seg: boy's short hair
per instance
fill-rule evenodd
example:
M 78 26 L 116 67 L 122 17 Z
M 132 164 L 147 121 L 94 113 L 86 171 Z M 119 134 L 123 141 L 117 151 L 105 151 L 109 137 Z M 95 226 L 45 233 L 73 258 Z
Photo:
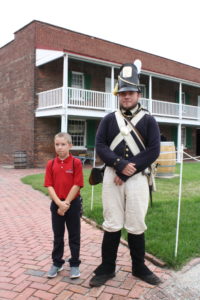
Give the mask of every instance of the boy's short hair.
M 72 139 L 70 134 L 63 132 L 61 132 L 59 133 L 54 136 L 54 140 L 57 138 L 65 138 L 68 143 L 71 144 L 72 144 Z

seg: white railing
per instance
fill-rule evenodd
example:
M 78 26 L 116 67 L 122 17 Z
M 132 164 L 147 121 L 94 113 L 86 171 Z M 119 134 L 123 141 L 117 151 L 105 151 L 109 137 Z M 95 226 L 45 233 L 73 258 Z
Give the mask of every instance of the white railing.
M 58 88 L 56 89 L 50 90 L 39 93 L 38 94 L 38 107 L 39 109 L 43 108 L 47 108 L 59 106 L 62 106 L 62 88 Z
M 155 115 L 160 116 L 177 117 L 175 118 L 179 117 L 179 104 L 170 102 L 154 100 L 152 100 L 152 114 Z
M 199 120 L 200 118 L 200 107 L 197 107 L 189 105 L 184 105 L 182 106 L 183 108 L 182 112 L 183 118 Z
M 112 110 L 112 94 L 110 93 L 101 92 L 89 90 L 80 89 L 72 88 L 68 88 L 68 106 L 79 107 L 86 107 L 91 109 L 95 109 Z
M 117 97 L 114 97 L 111 93 L 107 93 L 89 90 L 80 89 L 72 88 L 68 88 L 68 100 L 67 107 L 86 108 L 96 110 L 115 110 L 118 106 L 118 101 Z M 158 116 L 179 118 L 180 110 L 181 106 L 177 103 L 155 100 L 150 101 L 149 99 L 145 98 L 141 98 L 140 103 L 146 108 L 154 115 Z M 52 90 L 49 90 L 44 92 L 38 93 L 38 109 L 44 109 L 56 107 L 63 107 L 63 87 Z M 182 105 L 182 118 L 187 119 L 200 120 L 200 107 L 187 105 Z
M 140 103 L 154 115 L 162 116 L 175 117 L 179 117 L 179 104 L 174 103 L 170 102 L 156 100 L 152 100 L 152 105 L 150 100 L 146 98 L 141 98 L 140 101 Z

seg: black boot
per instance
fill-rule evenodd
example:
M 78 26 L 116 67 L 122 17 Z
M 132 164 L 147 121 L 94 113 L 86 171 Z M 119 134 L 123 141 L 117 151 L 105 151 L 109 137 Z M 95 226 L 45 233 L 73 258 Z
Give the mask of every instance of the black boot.
M 128 233 L 128 243 L 132 260 L 132 274 L 137 277 L 150 284 L 154 285 L 158 285 L 161 281 L 145 264 L 145 242 L 144 233 L 139 235 L 132 234 Z
M 117 254 L 119 243 L 120 243 L 121 231 L 113 232 L 109 232 L 105 231 L 102 243 L 102 262 L 94 271 L 95 275 L 90 281 L 89 283 L 91 287 L 95 287 L 103 285 L 106 281 L 115 276 L 115 271 Z

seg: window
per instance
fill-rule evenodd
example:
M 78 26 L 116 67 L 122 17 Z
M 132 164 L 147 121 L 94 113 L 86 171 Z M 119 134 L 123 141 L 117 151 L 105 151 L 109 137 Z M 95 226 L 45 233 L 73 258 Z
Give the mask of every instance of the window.
M 182 104 L 186 104 L 186 101 L 185 92 L 182 92 Z
M 187 104 L 186 103 L 186 96 L 185 92 L 181 92 L 183 93 L 181 94 L 182 96 L 182 100 L 181 98 L 182 104 L 183 105 Z M 183 114 L 186 113 L 186 107 L 184 106 L 182 106 L 182 110 Z M 185 144 L 184 145 L 185 147 Z
M 107 93 L 111 93 L 114 91 L 111 91 L 111 78 L 107 77 L 105 79 L 105 92 Z M 114 89 L 115 87 L 116 82 L 117 84 L 117 79 L 114 79 Z
M 144 85 L 140 85 L 141 94 L 141 98 L 146 98 L 146 86 Z
M 186 127 L 182 127 L 181 130 L 181 143 L 185 148 L 186 146 Z
M 83 89 L 84 87 L 84 77 L 83 73 L 76 72 L 72 72 L 72 78 L 71 87 L 76 88 Z
M 71 85 L 72 88 L 75 88 L 72 90 L 70 90 L 70 92 L 69 96 L 70 100 L 75 101 L 84 101 L 84 90 L 83 92 L 84 86 L 84 74 L 82 73 L 76 72 L 72 72 Z M 75 102 L 72 104 L 80 104 L 80 102 Z
M 68 131 L 72 138 L 72 142 L 74 147 L 81 147 L 81 148 L 85 147 L 85 121 L 83 120 L 69 120 L 68 127 Z

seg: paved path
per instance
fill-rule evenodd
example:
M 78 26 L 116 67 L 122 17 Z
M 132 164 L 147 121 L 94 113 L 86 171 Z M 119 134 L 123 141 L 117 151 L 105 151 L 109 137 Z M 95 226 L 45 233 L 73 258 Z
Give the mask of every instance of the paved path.
M 102 236 L 102 231 L 89 224 L 82 219 L 81 261 L 81 279 L 69 280 L 69 267 L 67 262 L 63 271 L 55 279 L 47 279 L 46 274 L 51 264 L 52 234 L 50 220 L 49 201 L 48 197 L 26 185 L 20 182 L 20 178 L 26 175 L 37 173 L 42 173 L 43 169 L 32 169 L 18 170 L 0 166 L 0 200 L 1 204 L 0 217 L 0 300 L 14 299 L 19 300 L 36 300 L 41 299 L 52 300 L 50 299 L 63 300 L 67 299 L 76 300 L 90 300 L 94 299 L 105 300 L 120 300 L 131 299 L 154 300 L 162 299 L 163 300 L 195 300 L 200 299 L 200 290 L 199 286 L 200 272 L 200 260 L 195 260 L 182 271 L 177 273 L 167 269 L 159 268 L 147 261 L 149 266 L 157 275 L 161 277 L 164 283 L 157 287 L 152 286 L 137 279 L 131 275 L 131 265 L 129 251 L 126 246 L 120 244 L 117 265 L 117 274 L 115 278 L 107 282 L 107 284 L 99 288 L 90 288 L 88 284 L 94 269 L 100 262 L 100 252 Z M 66 241 L 65 252 L 65 257 L 69 257 L 69 251 Z

